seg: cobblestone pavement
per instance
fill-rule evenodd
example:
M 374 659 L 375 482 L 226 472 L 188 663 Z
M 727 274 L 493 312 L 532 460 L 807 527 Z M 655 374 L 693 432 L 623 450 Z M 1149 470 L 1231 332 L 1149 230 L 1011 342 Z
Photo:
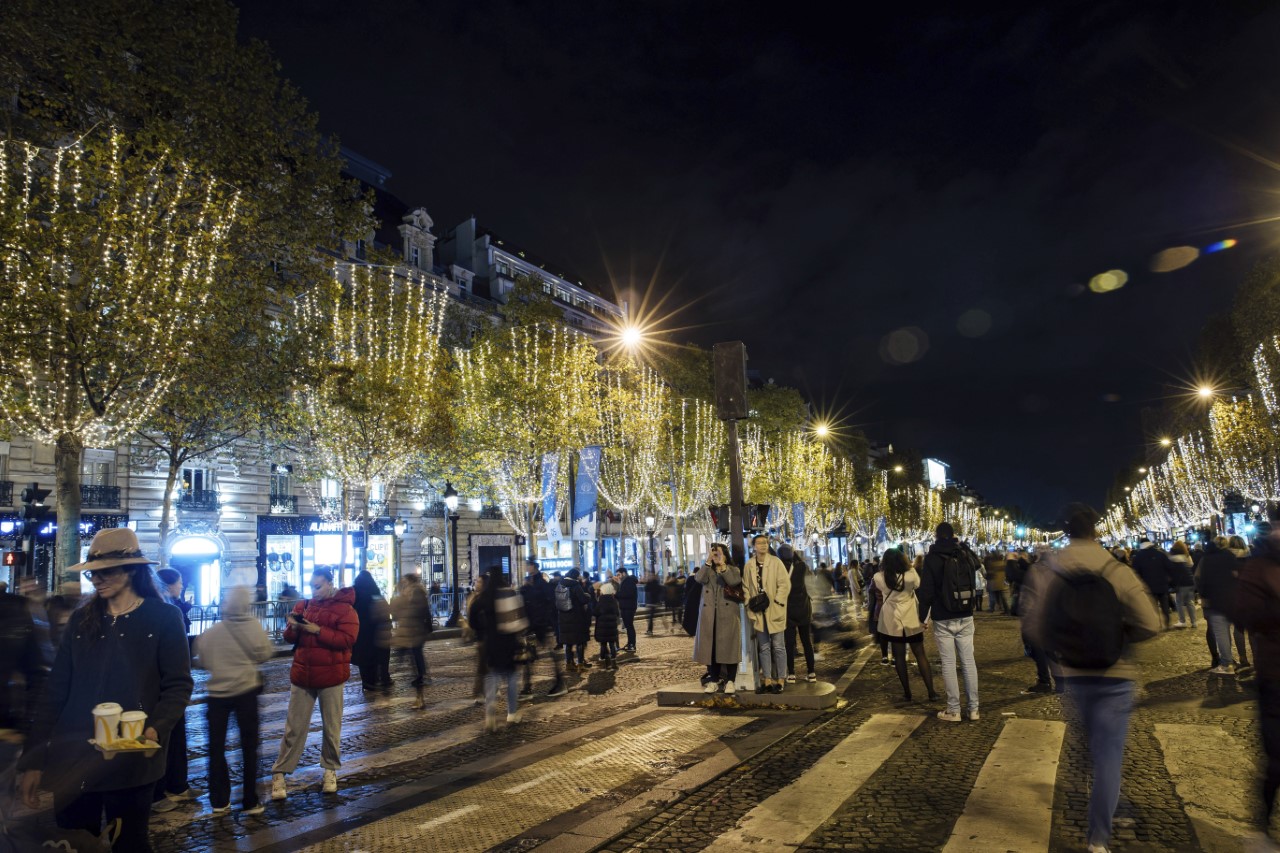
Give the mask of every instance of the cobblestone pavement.
M 624 659 L 616 673 L 597 668 L 573 677 L 569 696 L 548 699 L 549 670 L 545 662 L 523 722 L 490 735 L 482 732 L 482 711 L 473 700 L 474 648 L 453 640 L 427 644 L 432 677 L 426 711 L 414 711 L 409 687 L 397 685 L 391 697 L 365 701 L 357 679 L 347 684 L 339 794 L 319 794 L 318 714 L 286 802 L 269 804 L 263 816 L 211 815 L 206 798 L 152 820 L 157 851 L 250 850 L 520 850 L 569 851 L 699 850 L 721 839 L 717 849 L 765 849 L 768 839 L 729 844 L 724 836 L 763 802 L 783 802 L 792 789 L 827 798 L 810 827 L 802 816 L 788 815 L 795 850 L 925 851 L 945 848 L 995 744 L 1011 719 L 1066 722 L 1051 790 L 1008 788 L 998 820 L 1016 827 L 1026 809 L 1052 812 L 1040 850 L 1083 850 L 1089 761 L 1080 730 L 1064 697 L 1026 694 L 1035 666 L 1023 656 L 1015 618 L 982 614 L 976 630 L 982 701 L 982 721 L 949 725 L 933 718 L 941 703 L 903 701 L 894 671 L 862 637 L 820 644 L 819 675 L 842 688 L 844 700 L 834 712 L 750 709 L 723 700 L 685 709 L 657 708 L 653 694 L 659 686 L 696 679 L 700 669 L 688 661 L 691 642 L 681 632 L 641 638 L 639 658 Z M 1234 680 L 1210 677 L 1202 629 L 1169 631 L 1144 646 L 1145 685 L 1131 724 L 1113 851 L 1237 850 L 1256 801 L 1257 733 L 1253 693 Z M 817 786 L 800 781 L 832 770 L 827 755 L 886 714 L 918 722 L 894 749 L 848 775 L 865 781 Z M 263 751 L 257 773 L 265 788 L 285 713 L 288 660 L 269 663 L 263 707 Z M 203 707 L 193 705 L 188 714 L 192 785 L 205 791 L 207 750 Z M 234 730 L 228 747 L 234 779 L 240 774 Z M 392 664 L 398 685 L 408 685 L 406 661 Z M 1003 778 L 989 763 L 983 780 Z M 926 694 L 913 670 L 913 693 Z

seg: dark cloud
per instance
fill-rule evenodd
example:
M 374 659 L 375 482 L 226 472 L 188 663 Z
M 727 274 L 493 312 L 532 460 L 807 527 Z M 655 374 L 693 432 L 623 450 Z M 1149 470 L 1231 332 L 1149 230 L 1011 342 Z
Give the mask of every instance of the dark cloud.
M 1069 496 L 1099 502 L 1113 472 L 1143 448 L 1139 412 L 1183 366 L 1205 313 L 1226 308 L 1235 282 L 1271 241 L 1266 229 L 1224 229 L 1268 210 L 1276 186 L 1275 171 L 1241 153 L 1275 137 L 1277 72 L 1272 61 L 1280 14 L 1271 4 L 1100 3 L 1055 12 L 1016 5 L 979 16 L 946 9 L 860 9 L 856 22 L 815 9 L 791 15 L 774 3 L 521 4 L 482 1 L 444 6 L 402 0 L 364 4 L 275 0 L 244 5 L 244 29 L 271 42 L 292 77 L 344 142 L 394 170 L 393 191 L 428 208 L 443 228 L 469 215 L 587 277 L 670 292 L 695 340 L 745 339 L 755 366 L 849 412 L 875 437 L 917 446 L 993 497 L 1047 515 Z M 1242 245 L 1163 275 L 1148 271 L 1153 254 L 1176 245 L 1202 246 L 1228 235 Z M 906 328 L 927 343 L 909 358 L 885 358 L 885 339 Z M 1092 276 L 1113 268 L 1128 272 L 1126 287 L 1104 295 L 1083 290 Z

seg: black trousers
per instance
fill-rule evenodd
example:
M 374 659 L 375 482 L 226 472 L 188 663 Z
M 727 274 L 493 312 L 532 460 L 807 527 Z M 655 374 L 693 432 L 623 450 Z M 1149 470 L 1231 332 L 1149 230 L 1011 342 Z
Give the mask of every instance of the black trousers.
M 795 660 L 797 649 L 796 641 L 798 633 L 802 645 L 808 672 L 813 674 L 816 670 L 812 634 L 812 626 L 808 624 L 798 626 L 788 623 L 785 629 L 784 640 L 786 652 L 788 675 L 795 675 Z
M 209 799 L 211 807 L 229 806 L 231 787 L 226 751 L 229 717 L 234 714 L 239 732 L 242 756 L 243 776 L 242 806 L 247 809 L 258 805 L 257 777 L 259 738 L 259 711 L 257 690 L 233 697 L 208 697 L 206 708 L 209 736 Z
M 182 794 L 188 790 L 188 760 L 185 710 L 171 733 L 165 750 L 166 762 L 165 775 L 154 784 L 153 802 L 158 802 L 167 794 Z
M 1265 830 L 1268 825 L 1275 806 L 1275 798 L 1280 788 L 1280 686 L 1270 679 L 1259 678 L 1256 682 L 1259 694 L 1259 720 L 1266 761 L 1262 784 L 1263 819 L 1259 827 Z
M 629 647 L 635 647 L 636 643 L 635 620 L 636 608 L 621 608 L 621 619 L 626 632 L 627 641 L 626 645 Z
M 152 853 L 148 832 L 154 785 L 145 784 L 137 787 L 108 791 L 86 792 L 69 799 L 55 795 L 55 820 L 59 828 L 70 830 L 85 830 L 96 836 L 102 832 L 104 812 L 107 823 L 121 819 L 121 832 L 112 849 L 120 853 Z

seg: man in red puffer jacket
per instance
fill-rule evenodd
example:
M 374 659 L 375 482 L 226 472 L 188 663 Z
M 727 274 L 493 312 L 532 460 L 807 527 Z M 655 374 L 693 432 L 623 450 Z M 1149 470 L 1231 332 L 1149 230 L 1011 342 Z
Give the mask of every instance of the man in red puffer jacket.
M 296 768 L 304 748 L 314 707 L 319 702 L 323 731 L 321 762 L 324 769 L 322 788 L 323 793 L 337 793 L 336 771 L 340 765 L 340 742 L 343 707 L 343 686 L 350 676 L 351 651 L 359 631 L 359 620 L 354 608 L 355 590 L 334 588 L 331 571 L 317 568 L 311 578 L 313 597 L 310 601 L 298 601 L 288 619 L 283 639 L 296 644 L 290 673 L 291 691 L 285 727 L 277 759 L 272 768 L 272 798 L 283 801 L 287 795 L 285 776 Z

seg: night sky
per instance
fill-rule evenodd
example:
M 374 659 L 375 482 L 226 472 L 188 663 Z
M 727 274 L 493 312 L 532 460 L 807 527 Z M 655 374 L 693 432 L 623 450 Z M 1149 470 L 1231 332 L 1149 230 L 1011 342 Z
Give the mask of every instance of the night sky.
M 1046 520 L 1068 498 L 1100 503 L 1114 475 L 1148 448 L 1140 415 L 1194 376 L 1193 350 L 1205 315 L 1228 309 L 1236 284 L 1259 257 L 1275 249 L 1280 223 L 1246 224 L 1276 214 L 1280 6 L 1268 3 L 1053 3 L 1054 12 L 1017 5 L 986 14 L 892 4 L 809 5 L 689 2 L 563 3 L 259 0 L 241 3 L 243 33 L 265 39 L 320 115 L 322 128 L 395 173 L 387 189 L 432 213 L 438 235 L 473 213 L 490 229 L 604 290 L 632 287 L 683 311 L 664 323 L 692 343 L 746 340 L 753 369 L 793 386 L 878 440 L 919 448 L 993 500 Z M 1176 245 L 1203 248 L 1228 237 L 1240 244 L 1165 274 L 1150 271 L 1153 255 Z M 1099 295 L 1086 288 L 1093 276 L 1115 268 L 1130 276 L 1124 288 Z

